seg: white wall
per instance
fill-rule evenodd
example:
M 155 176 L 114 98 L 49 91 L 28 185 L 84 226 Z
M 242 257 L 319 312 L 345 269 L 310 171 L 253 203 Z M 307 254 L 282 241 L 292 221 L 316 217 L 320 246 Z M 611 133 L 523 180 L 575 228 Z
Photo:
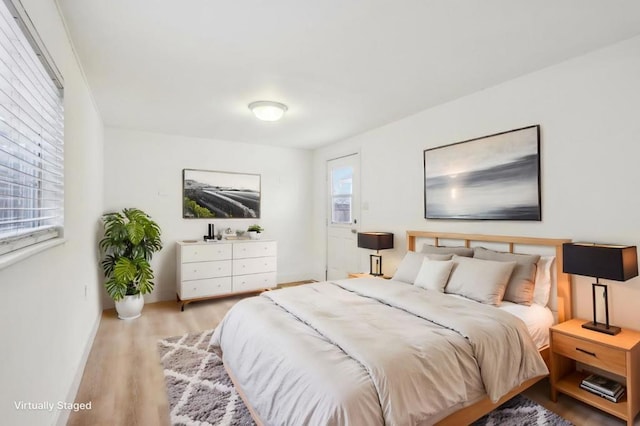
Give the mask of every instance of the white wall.
M 326 159 L 358 150 L 362 153 L 362 202 L 370 205 L 361 215 L 361 229 L 395 232 L 397 249 L 383 252 L 386 274 L 392 274 L 405 251 L 406 244 L 404 232 L 408 229 L 568 238 L 576 240 L 640 245 L 640 201 L 636 187 L 640 179 L 640 58 L 640 36 L 439 106 L 314 152 L 314 236 L 316 251 L 315 276 L 320 277 L 324 269 L 325 171 Z M 543 217 L 541 222 L 498 222 L 429 220 L 423 219 L 423 150 L 533 124 L 541 124 L 542 188 Z M 624 283 L 610 282 L 611 321 L 615 324 L 640 329 L 640 317 L 636 314 L 640 297 L 640 277 Z M 590 278 L 576 278 L 574 285 L 574 314 L 583 319 L 591 316 Z
M 105 134 L 105 211 L 113 211 L 128 207 L 136 207 L 142 209 L 158 222 L 162 230 L 163 250 L 154 256 L 152 263 L 156 276 L 156 290 L 145 297 L 145 301 L 170 300 L 175 299 L 175 241 L 186 239 L 199 239 L 207 233 L 207 223 L 214 223 L 216 230 L 221 228 L 244 229 L 256 222 L 266 228 L 262 238 L 278 240 L 278 283 L 309 279 L 310 240 L 311 186 L 311 151 L 153 133 L 107 128 Z M 183 168 L 261 174 L 261 219 L 182 219 L 182 172 Z M 106 300 L 105 305 L 110 306 L 111 302 Z
M 35 425 L 54 424 L 59 417 L 63 422 L 69 412 L 50 411 L 21 411 L 14 408 L 14 401 L 43 402 L 73 401 L 101 311 L 99 299 L 98 258 L 96 243 L 98 219 L 102 211 L 102 160 L 103 126 L 73 53 L 54 1 L 21 0 L 65 79 L 65 243 L 0 270 L 0 286 L 3 296 L 0 300 L 0 339 L 3 351 L 0 366 L 0 423 L 10 425 Z

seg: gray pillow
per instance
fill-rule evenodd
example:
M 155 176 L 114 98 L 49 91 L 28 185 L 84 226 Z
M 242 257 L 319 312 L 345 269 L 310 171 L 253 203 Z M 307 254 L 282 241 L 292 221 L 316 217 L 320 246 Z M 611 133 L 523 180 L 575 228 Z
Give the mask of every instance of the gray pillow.
M 462 247 L 446 247 L 436 246 L 424 244 L 422 249 L 422 253 L 433 254 L 452 254 L 460 256 L 469 257 L 473 257 L 474 249 L 470 248 Z
M 431 260 L 442 261 L 447 261 L 451 260 L 454 254 L 450 253 L 451 254 L 424 254 L 422 255 Z
M 540 259 L 539 255 L 518 254 L 512 253 L 499 252 L 481 247 L 476 247 L 473 257 L 479 259 L 508 262 L 516 261 L 516 265 L 507 285 L 503 299 L 515 303 L 526 305 L 531 305 L 534 295 L 535 282 L 537 263 Z
M 457 294 L 482 303 L 499 306 L 502 300 L 507 283 L 517 262 L 502 262 L 457 256 L 453 257 L 454 266 L 445 289 L 445 293 L 450 293 Z
M 452 254 L 430 255 L 412 251 L 408 251 L 399 265 L 392 279 L 405 282 L 413 285 L 422 265 L 422 263 L 425 257 L 434 260 L 450 260 L 453 256 Z

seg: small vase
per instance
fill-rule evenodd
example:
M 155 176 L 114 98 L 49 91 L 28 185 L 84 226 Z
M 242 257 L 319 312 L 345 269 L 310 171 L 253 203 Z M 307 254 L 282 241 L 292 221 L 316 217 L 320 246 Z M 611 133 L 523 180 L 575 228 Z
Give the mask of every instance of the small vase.
M 135 295 L 128 295 L 124 297 L 124 299 L 115 302 L 116 310 L 120 319 L 128 320 L 137 318 L 141 316 L 141 312 L 143 308 L 144 304 L 144 298 L 139 294 Z
M 248 233 L 250 238 L 254 240 L 257 240 L 261 238 L 261 233 L 254 231 L 249 231 Z

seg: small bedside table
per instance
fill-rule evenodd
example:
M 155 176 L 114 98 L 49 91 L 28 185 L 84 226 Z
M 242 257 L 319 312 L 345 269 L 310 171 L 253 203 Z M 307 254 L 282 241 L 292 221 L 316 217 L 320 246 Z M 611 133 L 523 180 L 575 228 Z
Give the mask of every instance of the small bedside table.
M 377 277 L 368 273 L 348 273 L 348 277 L 349 279 L 354 278 L 366 278 L 364 277 L 370 278 L 374 278 L 391 279 L 391 277 L 389 276 L 379 276 Z
M 557 402 L 558 391 L 626 421 L 628 426 L 633 426 L 635 416 L 640 410 L 640 332 L 624 329 L 618 334 L 614 336 L 585 329 L 580 326 L 587 320 L 573 319 L 551 327 L 550 334 L 551 370 L 550 374 L 551 388 L 551 400 Z M 591 366 L 620 377 L 622 384 L 626 386 L 625 396 L 616 404 L 580 388 L 580 383 L 590 372 L 576 372 L 576 361 L 584 364 L 586 369 Z
M 373 278 L 374 276 L 370 274 L 366 273 L 349 273 L 348 276 L 348 278 L 363 278 L 368 277 Z

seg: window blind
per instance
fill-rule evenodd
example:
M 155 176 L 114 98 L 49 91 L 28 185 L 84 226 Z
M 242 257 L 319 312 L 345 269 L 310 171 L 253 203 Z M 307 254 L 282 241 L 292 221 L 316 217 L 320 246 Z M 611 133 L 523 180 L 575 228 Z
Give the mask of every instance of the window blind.
M 55 67 L 29 19 L 19 2 L 4 0 L 0 5 L 0 255 L 62 235 L 64 219 L 64 144 L 63 139 L 64 119 L 62 79 L 51 73 Z

